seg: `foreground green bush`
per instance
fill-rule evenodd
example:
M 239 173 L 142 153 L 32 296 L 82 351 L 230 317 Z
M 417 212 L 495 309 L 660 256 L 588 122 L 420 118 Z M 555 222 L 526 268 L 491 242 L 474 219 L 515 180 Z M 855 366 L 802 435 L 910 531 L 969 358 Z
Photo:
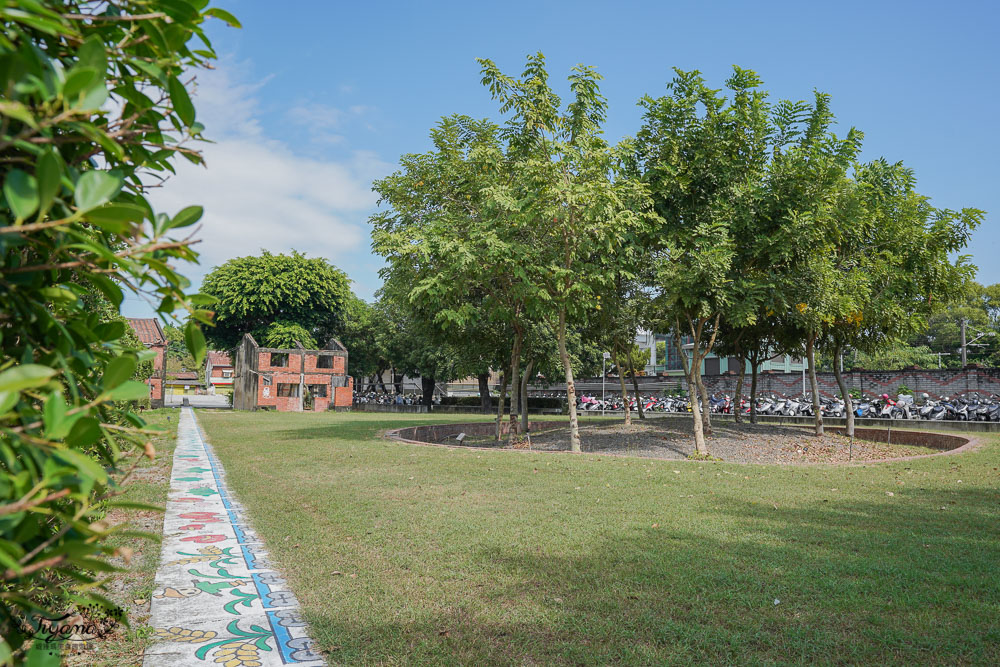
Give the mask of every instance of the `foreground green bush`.
M 215 16 L 235 25 L 234 18 L 200 0 L 86 2 L 81 0 L 7 0 L 0 5 L 0 173 L 3 177 L 0 204 L 0 579 L 0 664 L 24 660 L 26 641 L 38 633 L 39 618 L 60 615 L 74 605 L 110 605 L 98 594 L 97 575 L 107 570 L 109 526 L 102 521 L 124 476 L 122 458 L 141 452 L 154 456 L 145 424 L 134 408 L 148 399 L 149 352 L 141 349 L 119 312 L 125 292 L 143 296 L 165 317 L 181 311 L 190 317 L 184 333 L 188 347 L 200 362 L 205 341 L 196 321 L 209 322 L 208 299 L 185 295 L 190 283 L 173 266 L 197 259 L 184 237 L 203 212 L 194 206 L 171 216 L 155 213 L 144 195 L 144 186 L 173 171 L 171 161 L 179 154 L 197 164 L 201 156 L 187 145 L 202 133 L 188 91 L 190 70 L 215 57 L 202 28 L 206 17 Z M 58 654 L 44 653 L 36 642 L 30 662 L 58 661 Z

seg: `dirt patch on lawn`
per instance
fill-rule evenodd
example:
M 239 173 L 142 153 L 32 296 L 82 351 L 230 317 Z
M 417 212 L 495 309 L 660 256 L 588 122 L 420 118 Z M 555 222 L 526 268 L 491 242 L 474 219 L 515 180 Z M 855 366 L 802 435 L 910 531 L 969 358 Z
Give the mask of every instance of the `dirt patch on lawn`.
M 738 424 L 726 422 L 715 424 L 707 445 L 711 455 L 728 462 L 774 464 L 863 462 L 940 453 L 940 449 L 917 445 L 891 444 L 857 439 L 851 440 L 835 432 L 818 438 L 811 434 L 811 429 L 765 424 Z M 635 420 L 628 428 L 622 422 L 581 425 L 580 432 L 584 452 L 668 459 L 686 459 L 695 453 L 690 421 L 679 419 Z M 538 451 L 569 451 L 569 430 L 565 423 L 537 422 L 531 433 L 531 449 Z M 467 434 L 460 444 L 466 446 L 508 449 L 507 438 L 499 445 L 491 434 Z M 437 437 L 427 439 L 438 444 L 459 445 L 454 434 L 435 434 Z

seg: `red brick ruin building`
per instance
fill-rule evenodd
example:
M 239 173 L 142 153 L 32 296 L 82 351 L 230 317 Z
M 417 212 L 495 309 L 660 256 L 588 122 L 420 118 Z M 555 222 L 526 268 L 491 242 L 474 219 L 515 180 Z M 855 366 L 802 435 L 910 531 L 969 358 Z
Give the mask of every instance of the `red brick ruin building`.
M 347 375 L 348 352 L 339 341 L 332 339 L 324 350 L 260 348 L 250 334 L 246 334 L 236 352 L 233 392 L 233 408 L 240 410 L 270 409 L 280 411 L 322 411 L 332 408 L 348 408 L 352 405 L 353 379 Z
M 153 363 L 153 374 L 147 382 L 150 388 L 150 395 L 151 407 L 155 408 L 164 407 L 164 388 L 166 367 L 165 362 L 165 355 L 167 343 L 162 327 L 156 318 L 130 318 L 128 321 L 141 343 L 156 353 Z

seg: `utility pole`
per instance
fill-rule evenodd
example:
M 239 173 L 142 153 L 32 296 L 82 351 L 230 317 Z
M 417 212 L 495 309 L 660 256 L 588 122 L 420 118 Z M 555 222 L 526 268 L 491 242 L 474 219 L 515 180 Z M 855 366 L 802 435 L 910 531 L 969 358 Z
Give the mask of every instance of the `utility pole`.
M 967 348 L 966 333 L 967 319 L 963 318 L 960 320 L 961 344 L 960 350 L 961 354 L 961 365 L 963 369 L 967 364 Z

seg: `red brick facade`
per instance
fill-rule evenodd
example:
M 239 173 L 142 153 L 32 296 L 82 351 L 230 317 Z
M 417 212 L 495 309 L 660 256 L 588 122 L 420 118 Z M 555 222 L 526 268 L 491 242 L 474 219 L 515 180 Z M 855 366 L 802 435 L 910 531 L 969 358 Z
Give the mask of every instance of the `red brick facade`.
M 150 391 L 150 398 L 151 406 L 155 408 L 162 407 L 164 402 L 165 362 L 165 355 L 167 344 L 164 332 L 157 319 L 153 318 L 146 318 L 136 319 L 130 318 L 128 321 L 142 344 L 156 353 L 153 363 L 153 374 L 147 381 Z
M 259 348 L 248 333 L 237 352 L 233 404 L 236 409 L 254 410 L 259 409 L 272 409 L 280 411 L 324 411 L 332 407 L 350 408 L 353 398 L 353 379 L 347 376 L 348 353 L 339 342 L 333 340 L 327 350 L 319 350 Z

